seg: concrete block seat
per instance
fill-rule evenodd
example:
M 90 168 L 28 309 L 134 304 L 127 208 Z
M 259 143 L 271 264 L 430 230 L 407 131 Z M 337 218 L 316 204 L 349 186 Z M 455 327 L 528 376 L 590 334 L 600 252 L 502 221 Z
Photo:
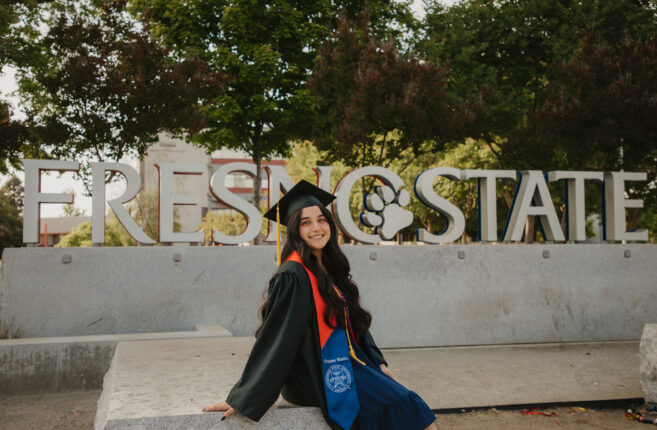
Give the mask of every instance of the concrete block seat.
M 384 351 L 390 367 L 402 383 L 422 396 L 433 410 L 508 405 L 591 401 L 636 398 L 643 397 L 638 374 L 640 344 L 636 341 L 553 344 L 397 349 Z M 222 413 L 202 413 L 201 407 L 224 398 L 240 375 L 253 343 L 253 338 L 215 338 L 125 342 L 119 342 L 111 367 L 105 378 L 103 394 L 99 400 L 95 429 L 165 429 L 169 428 L 212 429 L 260 428 L 273 429 L 328 429 L 318 408 L 298 408 L 280 401 L 256 424 L 238 415 L 221 422 Z
M 0 340 L 0 395 L 15 395 L 97 389 L 102 388 L 103 379 L 110 366 L 117 344 L 124 341 L 156 340 L 190 338 L 232 337 L 232 333 L 217 324 L 196 324 L 194 331 L 94 335 Z
M 105 377 L 103 392 L 99 400 L 95 424 L 96 429 L 215 429 L 259 428 L 300 430 L 305 429 L 328 429 L 318 408 L 289 408 L 289 404 L 280 399 L 263 417 L 259 424 L 237 415 L 221 422 L 222 413 L 205 413 L 201 411 L 202 407 L 226 397 L 235 381 L 240 377 L 242 369 L 253 344 L 253 338 L 224 338 L 220 339 L 186 339 L 128 342 L 119 342 L 109 370 Z
M 657 324 L 647 324 L 644 328 L 640 345 L 640 361 L 641 359 L 640 375 L 641 383 L 646 402 L 657 403 Z

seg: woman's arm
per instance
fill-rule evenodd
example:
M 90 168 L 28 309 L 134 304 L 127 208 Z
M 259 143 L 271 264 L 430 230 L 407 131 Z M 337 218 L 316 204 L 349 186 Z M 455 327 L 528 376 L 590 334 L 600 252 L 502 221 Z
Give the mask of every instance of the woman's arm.
M 374 355 L 374 357 L 379 364 L 382 364 L 387 366 L 387 363 L 381 351 L 377 346 L 369 330 L 365 333 L 365 337 Z
M 376 344 L 370 332 L 368 330 L 365 335 L 365 336 L 370 347 L 375 357 L 374 357 L 378 363 L 383 373 L 395 380 L 397 380 L 396 376 L 391 372 L 387 366 L 387 363 L 381 351 Z
M 312 309 L 308 288 L 294 273 L 282 272 L 274 277 L 270 283 L 269 297 L 264 322 L 260 333 L 256 340 L 241 377 L 231 391 L 225 402 L 219 402 L 205 408 L 209 410 L 227 410 L 226 416 L 230 415 L 230 407 L 256 422 L 278 398 L 281 388 L 291 371 L 298 348 L 308 324 Z

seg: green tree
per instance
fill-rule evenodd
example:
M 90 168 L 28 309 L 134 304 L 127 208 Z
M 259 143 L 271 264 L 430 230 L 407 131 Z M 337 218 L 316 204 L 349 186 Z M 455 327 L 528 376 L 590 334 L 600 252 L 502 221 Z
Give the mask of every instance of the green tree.
M 366 5 L 371 8 L 378 30 L 387 31 L 391 22 L 409 18 L 407 1 L 396 3 L 389 0 L 328 2 L 309 0 L 279 0 L 267 2 L 248 0 L 204 0 L 192 2 L 179 0 L 134 0 L 135 9 L 152 20 L 155 34 L 174 47 L 180 55 L 191 52 L 200 54 L 214 69 L 231 77 L 225 93 L 205 104 L 203 112 L 207 127 L 192 140 L 210 151 L 226 147 L 247 152 L 257 167 L 255 183 L 261 183 L 260 170 L 262 159 L 288 154 L 288 142 L 303 132 L 311 123 L 315 102 L 304 86 L 309 76 L 319 47 L 335 27 L 338 10 L 357 16 Z M 254 187 L 253 202 L 260 202 L 260 187 Z
M 485 93 L 488 107 L 485 132 L 482 136 L 505 166 L 513 168 L 558 168 L 560 159 L 553 156 L 553 146 L 537 140 L 537 134 L 527 129 L 528 119 L 535 115 L 546 96 L 546 88 L 558 71 L 551 66 L 556 62 L 568 60 L 579 48 L 588 31 L 594 30 L 606 42 L 615 43 L 627 37 L 643 41 L 657 33 L 657 17 L 654 0 L 624 0 L 576 1 L 532 0 L 523 1 L 507 0 L 466 0 L 447 8 L 436 1 L 429 2 L 423 23 L 424 37 L 417 43 L 417 50 L 425 58 L 439 65 L 448 60 L 453 81 L 450 96 L 465 100 L 473 94 Z M 528 147 L 524 153 L 502 149 L 513 140 Z
M 62 211 L 64 217 L 82 217 L 86 215 L 86 212 L 82 209 L 77 207 L 73 204 L 67 204 L 63 206 Z
M 134 199 L 127 204 L 127 208 L 129 213 L 144 232 L 150 237 L 154 239 L 158 238 L 159 218 L 158 206 L 159 202 L 159 197 L 157 192 L 150 190 L 141 190 Z M 174 218 L 173 231 L 180 231 L 181 226 L 178 208 L 174 208 Z
M 445 227 L 445 220 L 439 213 L 423 204 L 414 196 L 413 187 L 416 176 L 424 170 L 440 166 L 464 169 L 494 169 L 499 167 L 498 160 L 484 142 L 467 138 L 464 143 L 448 145 L 444 151 L 437 154 L 422 148 L 423 155 L 415 156 L 409 151 L 403 154 L 389 165 L 390 169 L 399 173 L 411 195 L 411 199 L 407 209 L 414 213 L 414 223 L 400 232 L 400 240 L 415 240 L 415 229 L 423 227 L 432 232 L 439 232 Z M 475 180 L 453 182 L 446 179 L 437 179 L 435 185 L 436 192 L 463 210 L 466 220 L 466 230 L 463 237 L 463 242 L 476 240 L 478 227 L 477 198 L 477 184 Z M 293 147 L 293 155 L 288 161 L 286 171 L 295 182 L 302 179 L 314 183 L 316 176 L 312 168 L 320 164 L 323 156 L 311 142 L 296 142 Z M 515 184 L 511 182 L 497 184 L 498 202 L 498 231 L 502 231 L 506 216 L 513 197 L 513 188 Z M 355 187 L 350 197 L 350 206 L 353 219 L 358 219 L 362 209 L 363 193 L 371 192 L 376 181 L 372 179 L 367 181 L 364 189 Z M 334 187 L 338 182 L 351 168 L 340 163 L 336 163 L 331 173 L 331 182 Z M 360 225 L 363 230 L 373 233 L 373 229 Z
M 157 238 L 159 225 L 158 210 L 158 197 L 156 192 L 147 190 L 142 190 L 135 199 L 127 204 L 128 213 L 135 219 L 135 221 L 150 238 Z M 116 217 L 112 211 L 105 219 L 105 241 L 104 246 L 134 246 L 138 245 L 125 229 Z M 91 239 L 91 222 L 81 223 L 68 234 L 63 236 L 60 241 L 55 247 L 89 247 L 93 246 Z M 180 231 L 181 225 L 179 212 L 174 208 L 174 231 Z
M 9 202 L 18 209 L 18 213 L 22 216 L 24 204 L 24 192 L 23 185 L 20 179 L 15 176 L 11 176 L 5 183 L 2 189 Z
M 319 99 L 319 118 L 310 135 L 328 162 L 341 161 L 349 166 L 381 165 L 389 166 L 405 152 L 411 152 L 416 158 L 423 152 L 434 152 L 443 149 L 446 143 L 458 141 L 477 132 L 473 127 L 478 114 L 484 107 L 477 98 L 474 103 L 452 104 L 448 97 L 448 73 L 444 68 L 425 62 L 410 54 L 401 55 L 393 41 L 379 42 L 369 27 L 368 21 L 364 18 L 357 26 L 343 18 L 334 35 L 321 49 L 308 86 L 311 94 Z
M 638 224 L 645 228 L 649 231 L 649 242 L 653 244 L 657 244 L 657 209 L 653 206 L 648 208 L 640 213 L 639 218 Z
M 548 86 L 546 99 L 529 123 L 529 130 L 536 133 L 539 144 L 553 148 L 559 166 L 576 170 L 639 171 L 648 173 L 648 181 L 632 183 L 626 191 L 629 198 L 643 199 L 646 207 L 657 208 L 657 190 L 654 185 L 657 173 L 657 102 L 657 39 L 638 41 L 627 38 L 613 44 L 604 42 L 598 35 L 591 33 L 583 42 L 581 48 L 568 60 L 555 65 L 555 77 Z M 628 229 L 636 228 L 640 210 L 631 207 L 628 211 Z M 520 152 L 528 150 L 521 142 L 510 148 Z
M 640 62 L 649 61 L 650 52 L 645 60 L 627 47 L 627 43 L 649 44 L 657 32 L 657 2 L 650 0 L 555 1 L 551 0 L 466 0 L 448 8 L 436 1 L 429 3 L 423 24 L 424 36 L 416 45 L 418 51 L 425 59 L 439 64 L 448 60 L 453 79 L 450 96 L 459 99 L 482 93 L 488 106 L 482 138 L 496 155 L 502 168 L 553 170 L 563 169 L 618 170 L 620 161 L 625 170 L 651 171 L 655 164 L 651 150 L 645 152 L 647 166 L 631 154 L 623 159 L 618 142 L 642 135 L 648 138 L 654 134 L 652 120 L 639 121 L 646 116 L 654 116 L 654 106 L 645 105 L 650 98 L 650 70 Z M 610 55 L 609 61 L 601 56 L 595 64 L 587 34 L 596 34 L 596 45 Z M 600 194 L 592 191 L 587 194 L 587 210 L 600 212 Z M 631 98 L 648 110 L 630 118 L 636 107 L 630 104 Z M 563 211 L 563 195 L 555 192 L 557 209 Z M 634 187 L 629 191 L 634 195 L 645 195 L 646 190 Z M 609 135 L 605 121 L 611 121 L 615 130 Z M 630 226 L 636 219 L 637 211 L 630 211 Z M 610 144 L 602 151 L 598 138 Z M 557 191 L 558 184 L 551 184 L 551 189 Z M 577 120 L 568 112 L 580 114 Z M 632 148 L 641 146 L 634 140 Z
M 243 215 L 236 211 L 232 210 L 226 210 L 218 213 L 209 211 L 202 219 L 201 228 L 204 228 L 204 244 L 209 245 L 213 245 L 212 236 L 212 229 L 218 229 L 221 233 L 229 235 L 239 235 L 247 228 L 246 221 Z M 268 227 L 266 223 L 263 223 L 260 233 L 264 236 L 267 234 Z M 261 213 L 266 212 L 266 207 L 261 204 Z
M 22 66 L 34 63 L 34 56 L 25 41 L 38 32 L 34 18 L 38 9 L 38 4 L 44 2 L 33 0 L 0 0 L 0 74 L 4 71 L 6 66 Z M 0 153 L 0 173 L 8 173 L 11 167 L 20 169 L 20 158 L 25 156 L 37 158 L 44 156 L 38 145 L 31 141 L 31 134 L 29 129 L 23 121 L 12 118 L 12 113 L 9 103 L 3 98 L 7 95 L 0 92 Z
M 449 144 L 441 153 L 428 152 L 416 158 L 411 154 L 407 154 L 392 163 L 391 169 L 395 170 L 407 166 L 400 174 L 411 193 L 411 199 L 407 208 L 415 215 L 413 224 L 400 232 L 403 240 L 411 240 L 415 238 L 416 229 L 423 228 L 435 233 L 442 231 L 446 226 L 444 217 L 418 200 L 412 191 L 415 179 L 420 172 L 437 167 L 452 167 L 460 169 L 496 169 L 499 165 L 498 159 L 482 140 L 467 139 L 462 143 Z M 459 181 L 452 181 L 442 178 L 437 178 L 434 183 L 434 188 L 437 194 L 457 206 L 464 214 L 466 221 L 465 231 L 461 239 L 463 243 L 476 240 L 478 231 L 477 190 L 477 180 Z M 497 188 L 498 231 L 501 231 L 507 212 L 513 197 L 512 188 L 514 184 L 498 183 Z
M 321 153 L 311 141 L 300 141 L 292 143 L 291 156 L 288 160 L 285 168 L 287 173 L 295 183 L 303 179 L 311 183 L 315 183 L 317 179 L 316 174 L 312 168 L 322 165 L 322 160 L 327 156 Z M 333 168 L 331 172 L 331 183 L 334 188 L 340 179 L 352 169 L 340 162 L 330 164 Z
M 73 247 L 92 247 L 91 234 L 92 225 L 91 222 L 85 222 L 71 229 L 71 232 L 61 238 L 58 244 L 55 245 L 56 248 Z M 105 223 L 105 241 L 104 246 L 125 246 L 134 245 L 128 240 L 127 235 L 116 219 L 113 219 Z
M 286 171 L 295 183 L 303 179 L 311 183 L 316 183 L 317 176 L 313 169 L 317 166 L 323 165 L 322 160 L 326 159 L 326 155 L 321 153 L 311 141 L 301 141 L 293 143 L 292 150 L 292 155 L 288 160 L 286 167 Z M 362 209 L 363 193 L 361 189 L 353 189 L 350 198 L 350 207 L 353 219 L 358 219 Z M 338 161 L 330 164 L 333 168 L 330 175 L 332 188 L 335 188 L 340 179 L 353 169 Z M 340 240 L 345 241 L 345 237 Z
M 191 56 L 175 61 L 171 59 L 170 51 L 157 44 L 150 36 L 149 21 L 137 22 L 126 13 L 124 0 L 97 2 L 88 0 L 83 2 L 63 1 L 48 3 L 43 14 L 47 31 L 34 36 L 30 45 L 36 58 L 28 65 L 19 68 L 19 88 L 25 107 L 31 131 L 53 157 L 75 158 L 86 157 L 100 161 L 117 161 L 128 155 L 143 155 L 161 130 L 200 129 L 203 125 L 196 103 L 205 98 L 215 97 L 223 89 L 224 77 L 220 73 L 209 72 L 205 64 L 196 57 Z
M 22 214 L 23 189 L 20 180 L 13 175 L 0 189 L 0 259 L 4 249 L 10 247 L 21 247 L 23 243 L 22 238 L 23 231 Z
M 80 217 L 86 215 L 84 210 L 78 207 L 77 208 L 74 203 L 72 204 L 65 204 L 62 208 L 62 212 L 64 217 Z M 66 189 L 68 190 L 64 190 L 64 193 L 73 194 L 75 190 L 71 189 Z

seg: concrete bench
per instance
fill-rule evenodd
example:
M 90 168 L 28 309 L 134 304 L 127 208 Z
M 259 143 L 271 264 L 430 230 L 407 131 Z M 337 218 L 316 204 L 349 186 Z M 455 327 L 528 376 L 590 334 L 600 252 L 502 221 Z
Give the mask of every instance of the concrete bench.
M 302 430 L 309 429 L 328 429 L 318 408 L 294 408 L 282 399 L 264 415 L 259 424 L 240 416 L 235 416 L 221 422 L 222 413 L 202 413 L 202 407 L 226 397 L 234 382 L 238 379 L 253 344 L 253 338 L 226 338 L 222 339 L 190 339 L 119 342 L 112 364 L 105 378 L 103 392 L 99 400 L 95 424 L 95 429 L 176 429 L 180 428 L 215 429 L 257 428 Z
M 194 331 L 78 336 L 0 340 L 0 394 L 11 395 L 98 389 L 102 388 L 103 378 L 110 366 L 116 346 L 121 341 L 155 340 L 168 339 L 222 337 L 232 336 L 230 332 L 218 325 L 212 324 L 197 324 Z
M 657 403 L 657 324 L 647 324 L 644 329 L 640 345 L 640 357 L 641 361 L 640 368 L 640 380 L 646 402 Z
M 402 384 L 417 392 L 433 410 L 508 405 L 590 401 L 637 398 L 642 396 L 637 369 L 639 365 L 637 341 L 599 342 L 469 347 L 423 348 L 383 350 L 389 365 Z M 168 428 L 209 429 L 256 428 L 271 429 L 327 429 L 318 408 L 298 408 L 279 400 L 257 424 L 237 415 L 221 422 L 222 413 L 203 413 L 201 407 L 225 398 L 240 375 L 253 343 L 253 338 L 215 338 L 128 342 L 119 342 L 110 370 L 106 376 L 95 422 L 95 429 L 164 429 Z

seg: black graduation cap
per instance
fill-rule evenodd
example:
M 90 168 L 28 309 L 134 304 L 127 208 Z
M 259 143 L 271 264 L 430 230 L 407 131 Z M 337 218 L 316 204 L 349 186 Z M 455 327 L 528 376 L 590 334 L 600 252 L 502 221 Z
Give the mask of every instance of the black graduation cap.
M 315 205 L 324 207 L 331 203 L 336 197 L 332 194 L 302 179 L 291 189 L 273 206 L 265 213 L 264 217 L 275 222 L 277 221 L 277 208 L 279 209 L 280 215 L 280 224 L 287 226 L 287 223 L 291 214 L 298 210 Z

